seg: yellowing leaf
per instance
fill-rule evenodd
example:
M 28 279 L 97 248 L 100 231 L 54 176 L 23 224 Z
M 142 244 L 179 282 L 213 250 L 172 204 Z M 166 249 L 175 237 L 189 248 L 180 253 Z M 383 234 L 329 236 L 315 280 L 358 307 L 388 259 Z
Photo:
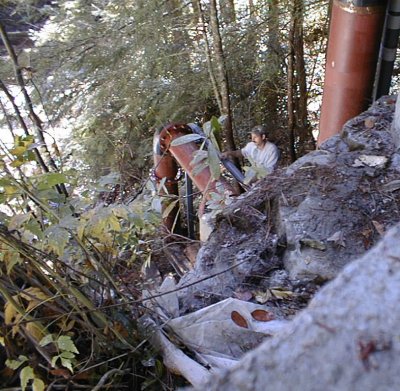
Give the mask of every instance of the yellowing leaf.
M 39 305 L 43 302 L 49 300 L 49 296 L 43 292 L 40 288 L 34 287 L 30 287 L 21 292 L 20 295 L 22 298 L 28 301 L 28 306 L 26 309 L 28 313 L 30 311 Z
M 6 325 L 12 324 L 20 319 L 22 315 L 21 315 L 13 305 L 13 304 L 8 301 L 5 303 L 4 310 L 4 320 Z M 15 299 L 17 296 L 12 297 Z
M 17 187 L 11 185 L 8 185 L 4 186 L 4 191 L 6 195 L 10 196 L 14 196 L 19 194 L 19 191 Z
M 16 168 L 22 166 L 25 162 L 25 161 L 21 159 L 17 159 L 13 161 L 10 164 L 10 166 Z
M 72 320 L 68 322 L 64 319 L 63 321 L 58 323 L 58 324 L 60 328 L 63 332 L 66 332 L 71 331 L 75 324 L 75 320 Z
M 179 201 L 180 200 L 175 200 L 171 202 L 170 202 L 163 212 L 162 215 L 163 218 L 165 218 L 169 216 L 170 214 L 174 209 L 177 205 Z
M 24 391 L 29 381 L 34 379 L 35 377 L 33 370 L 30 366 L 26 366 L 21 370 L 20 375 L 21 387 L 22 391 Z
M 129 210 L 124 206 L 117 206 L 112 209 L 112 213 L 116 216 L 124 219 L 128 219 Z
M 44 335 L 43 328 L 39 322 L 28 322 L 26 325 L 26 330 L 32 338 L 34 338 L 37 342 L 41 341 Z
M 20 156 L 24 154 L 27 150 L 28 149 L 24 146 L 18 146 L 10 150 L 10 153 L 16 156 Z
M 22 261 L 21 255 L 18 252 L 14 251 L 9 251 L 4 258 L 4 261 L 6 265 L 7 273 L 9 276 L 14 266 L 21 263 Z
M 259 291 L 255 292 L 254 298 L 255 296 L 255 298 L 258 303 L 263 304 L 267 302 L 272 296 L 269 290 L 268 290 L 265 292 Z
M 111 214 L 107 220 L 109 227 L 112 231 L 119 232 L 121 231 L 121 226 L 117 217 L 112 214 Z
M 28 360 L 29 359 L 25 356 L 23 355 L 19 355 L 17 360 L 13 360 L 7 359 L 6 362 L 6 366 L 11 369 L 15 370 L 19 368 L 21 364 L 22 364 Z
M 5 324 L 13 324 L 12 331 L 13 337 L 19 330 L 19 322 L 24 319 L 27 314 L 44 301 L 50 298 L 38 288 L 30 287 L 21 292 L 20 294 L 13 296 L 14 301 L 20 306 L 19 312 L 10 300 L 6 302 L 4 308 L 4 318 Z M 28 322 L 26 325 L 26 330 L 35 340 L 40 341 L 44 334 L 44 328 L 40 322 Z M 27 308 L 22 305 L 20 297 L 29 302 Z
M 32 387 L 33 391 L 44 391 L 45 389 L 45 384 L 41 379 L 37 378 L 35 378 L 33 382 L 33 383 Z
M 282 299 L 290 297 L 294 295 L 295 294 L 291 291 L 283 290 L 274 289 L 270 289 L 272 295 L 278 299 Z

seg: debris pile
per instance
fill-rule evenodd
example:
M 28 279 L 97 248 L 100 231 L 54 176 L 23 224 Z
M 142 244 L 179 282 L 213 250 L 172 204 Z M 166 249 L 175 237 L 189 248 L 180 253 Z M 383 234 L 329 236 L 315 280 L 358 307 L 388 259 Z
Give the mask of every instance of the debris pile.
M 245 372 L 255 370 L 273 372 L 278 380 L 292 370 L 294 375 L 287 380 L 287 388 L 275 387 L 281 389 L 319 389 L 307 386 L 299 387 L 301 376 L 318 366 L 324 366 L 320 358 L 325 356 L 338 361 L 326 365 L 325 387 L 336 385 L 336 389 L 360 389 L 360 385 L 342 373 L 344 366 L 336 353 L 355 360 L 353 375 L 375 370 L 374 354 L 389 351 L 394 354 L 399 341 L 393 342 L 395 326 L 380 325 L 382 316 L 377 303 L 390 301 L 383 312 L 395 320 L 399 317 L 389 311 L 400 291 L 391 285 L 386 298 L 385 279 L 394 280 L 400 275 L 399 250 L 393 249 L 400 227 L 385 236 L 386 232 L 400 221 L 400 157 L 391 129 L 395 106 L 394 97 L 383 97 L 366 112 L 346 123 L 340 135 L 332 137 L 317 150 L 306 155 L 287 168 L 279 170 L 258 183 L 248 192 L 238 197 L 216 217 L 214 230 L 199 251 L 193 269 L 182 276 L 174 291 L 174 310 L 163 315 L 164 329 L 184 344 L 192 356 L 207 369 L 217 370 L 222 367 L 220 358 L 230 365 L 262 340 L 267 340 L 257 352 L 270 357 L 259 356 L 259 368 L 253 365 L 255 355 L 249 356 L 242 371 L 236 369 L 218 383 L 210 384 L 206 389 L 253 390 L 264 389 L 265 375 L 250 374 L 247 379 Z M 278 335 L 268 331 L 253 341 L 257 328 L 279 323 Z M 372 248 L 384 235 L 385 239 L 381 245 L 357 262 L 351 263 Z M 250 318 L 256 307 L 265 314 L 262 321 Z M 333 278 L 333 282 L 322 289 L 308 307 L 309 301 L 320 287 Z M 232 340 L 240 341 L 242 349 L 236 350 Z M 384 254 L 382 259 L 377 255 L 379 250 Z M 166 307 L 154 301 L 156 307 Z M 206 312 L 210 317 L 204 321 Z

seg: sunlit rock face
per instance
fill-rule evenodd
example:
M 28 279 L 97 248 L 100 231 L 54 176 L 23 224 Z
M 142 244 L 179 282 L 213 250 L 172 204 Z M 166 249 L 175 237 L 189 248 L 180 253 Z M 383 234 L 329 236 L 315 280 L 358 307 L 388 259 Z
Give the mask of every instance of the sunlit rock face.
M 199 252 L 194 270 L 181 279 L 179 288 L 211 276 L 211 278 L 179 291 L 182 312 L 189 312 L 244 291 L 255 291 L 260 285 L 268 290 L 271 274 L 278 269 L 286 272 L 293 286 L 304 284 L 308 281 L 322 282 L 333 279 L 347 264 L 363 254 L 379 241 L 386 231 L 400 220 L 400 184 L 399 179 L 400 161 L 392 129 L 396 100 L 392 97 L 383 97 L 364 113 L 346 123 L 341 133 L 324 142 L 319 150 L 309 153 L 290 166 L 279 170 L 259 182 L 247 193 L 237 198 L 217 216 L 214 230 Z

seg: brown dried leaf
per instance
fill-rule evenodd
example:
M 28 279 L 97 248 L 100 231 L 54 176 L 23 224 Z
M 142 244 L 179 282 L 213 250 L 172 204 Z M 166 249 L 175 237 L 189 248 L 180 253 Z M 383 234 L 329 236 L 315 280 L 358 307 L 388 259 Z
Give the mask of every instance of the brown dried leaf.
M 235 290 L 234 295 L 237 299 L 244 301 L 248 301 L 251 300 L 253 296 L 251 292 L 249 291 L 236 291 Z
M 374 220 L 372 220 L 372 224 L 373 224 L 376 230 L 379 234 L 381 236 L 383 236 L 385 232 L 384 226 L 380 223 Z
M 241 314 L 236 311 L 232 311 L 231 316 L 232 321 L 237 325 L 240 327 L 245 328 L 249 328 L 246 320 Z
M 129 336 L 129 332 L 128 331 L 121 322 L 114 322 L 113 327 L 114 330 L 124 337 L 128 337 Z
M 261 304 L 265 304 L 269 299 L 273 298 L 273 297 L 270 291 L 268 289 L 266 292 L 258 291 L 254 292 L 256 301 Z
M 57 377 L 61 376 L 66 379 L 68 379 L 72 376 L 70 376 L 70 372 L 66 369 L 62 368 L 59 368 L 55 369 L 51 369 L 50 372 L 53 376 L 57 376 Z
M 184 252 L 186 256 L 189 260 L 192 265 L 194 265 L 196 261 L 197 254 L 199 250 L 200 246 L 198 243 L 193 243 L 195 244 L 188 245 L 184 250 Z
M 275 318 L 274 314 L 268 311 L 259 309 L 252 312 L 251 315 L 255 320 L 263 322 L 267 322 L 272 320 Z
M 288 298 L 294 295 L 295 294 L 291 291 L 275 289 L 270 289 L 271 292 L 274 297 L 278 299 L 283 299 Z
M 370 117 L 367 118 L 364 122 L 365 127 L 369 129 L 372 129 L 374 127 L 377 120 L 375 117 L 370 116 Z

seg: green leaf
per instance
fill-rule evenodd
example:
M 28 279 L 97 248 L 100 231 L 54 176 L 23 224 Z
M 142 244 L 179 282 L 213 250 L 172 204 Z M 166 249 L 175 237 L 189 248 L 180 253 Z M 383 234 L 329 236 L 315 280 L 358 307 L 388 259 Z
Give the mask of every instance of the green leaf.
M 37 220 L 33 219 L 29 220 L 24 226 L 24 229 L 27 230 L 40 239 L 44 239 L 44 235 L 41 227 Z
M 215 131 L 220 131 L 221 129 L 221 124 L 219 122 L 217 117 L 213 116 L 210 121 L 211 123 L 211 128 Z
M 16 251 L 12 251 L 9 253 L 9 257 L 7 259 L 6 265 L 7 271 L 7 275 L 10 275 L 14 266 L 21 263 L 22 261 L 21 255 Z
M 76 218 L 71 215 L 69 215 L 64 217 L 60 220 L 59 225 L 60 227 L 71 230 L 74 230 L 78 228 L 80 224 L 77 218 Z
M 28 213 L 15 215 L 10 219 L 8 226 L 9 231 L 10 230 L 15 230 L 19 228 L 26 222 L 31 218 L 31 212 Z
M 44 190 L 49 189 L 59 184 L 68 182 L 68 180 L 64 174 L 60 173 L 48 173 L 41 175 L 38 179 L 38 184 L 37 186 L 38 190 Z
M 70 370 L 71 373 L 73 373 L 73 371 L 72 362 L 68 359 L 62 358 L 61 356 L 61 360 L 62 366 L 63 366 Z
M 61 204 L 65 201 L 65 197 L 63 194 L 59 194 L 57 190 L 54 189 L 54 186 L 53 188 L 43 189 L 45 190 L 41 190 L 35 195 L 43 201 L 50 201 L 56 204 Z M 57 205 L 55 205 L 56 208 L 60 207 Z
M 180 137 L 172 141 L 171 144 L 172 147 L 179 146 L 187 143 L 196 141 L 204 138 L 203 136 L 196 134 L 189 134 Z
M 57 340 L 57 344 L 60 351 L 66 351 L 75 353 L 79 354 L 79 352 L 73 342 L 70 336 L 60 336 Z
M 26 366 L 21 370 L 20 375 L 21 387 L 22 391 L 24 391 L 29 381 L 29 380 L 33 380 L 35 377 L 33 370 L 33 368 L 29 366 Z
M 101 177 L 100 176 L 99 182 L 98 180 L 99 185 L 103 186 L 110 185 L 115 185 L 119 183 L 120 183 L 120 174 L 116 172 L 113 172 L 109 174 Z
M 42 339 L 39 343 L 39 345 L 43 347 L 55 341 L 54 340 L 54 339 L 52 334 L 49 334 L 42 338 Z
M 212 175 L 214 179 L 218 180 L 220 176 L 220 162 L 216 148 L 211 144 L 210 143 L 208 150 L 208 155 L 210 170 Z
M 59 356 L 62 358 L 69 359 L 73 359 L 75 358 L 75 354 L 71 352 L 67 351 L 63 351 Z
M 58 226 L 50 226 L 45 232 L 46 237 L 48 246 L 60 256 L 62 256 L 62 255 L 67 244 L 69 240 L 69 233 L 64 229 Z
M 58 356 L 53 356 L 51 360 L 51 364 L 53 368 L 54 367 L 55 368 L 56 366 L 57 360 L 61 357 L 57 355 Z
M 13 182 L 8 178 L 1 178 L 0 181 L 0 187 L 11 186 Z
M 6 366 L 11 369 L 15 370 L 19 368 L 21 364 L 22 364 L 28 360 L 29 359 L 25 356 L 21 355 L 18 358 L 18 360 L 13 360 L 7 359 L 6 362 Z

